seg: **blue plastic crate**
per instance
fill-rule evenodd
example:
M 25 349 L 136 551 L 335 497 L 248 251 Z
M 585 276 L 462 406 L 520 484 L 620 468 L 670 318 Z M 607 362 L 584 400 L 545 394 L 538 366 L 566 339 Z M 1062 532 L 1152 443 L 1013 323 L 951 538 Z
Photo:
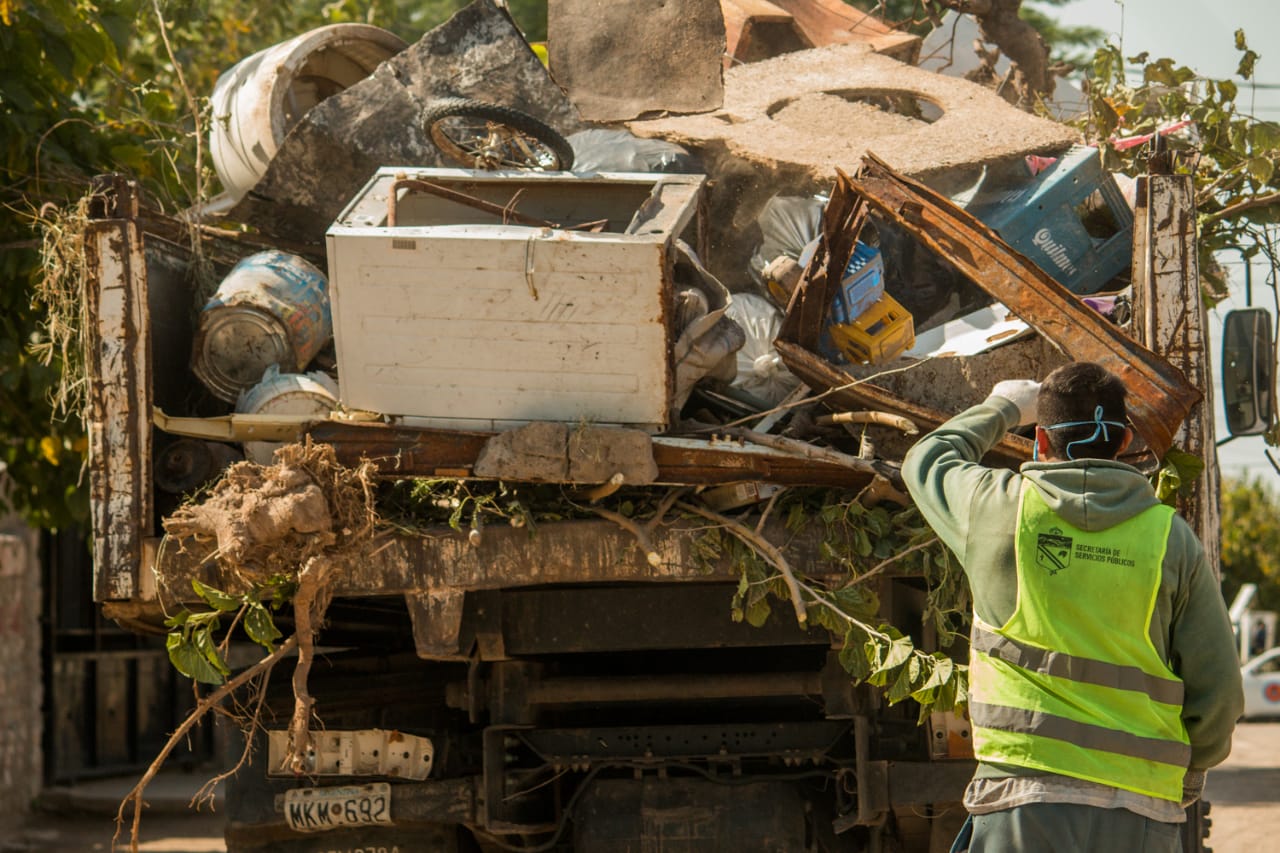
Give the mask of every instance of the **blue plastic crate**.
M 858 241 L 855 247 L 831 306 L 829 317 L 829 324 L 845 324 L 850 323 L 873 306 L 884 294 L 884 263 L 879 249 Z
M 1077 295 L 1095 293 L 1130 264 L 1132 249 L 1132 213 L 1111 175 L 1102 169 L 1096 148 L 1074 147 L 1027 183 L 991 198 L 975 200 L 968 210 L 995 230 L 1012 247 L 1030 259 Z M 1118 230 L 1113 235 L 1100 239 L 1090 236 L 1077 210 L 1096 192 L 1100 194 Z

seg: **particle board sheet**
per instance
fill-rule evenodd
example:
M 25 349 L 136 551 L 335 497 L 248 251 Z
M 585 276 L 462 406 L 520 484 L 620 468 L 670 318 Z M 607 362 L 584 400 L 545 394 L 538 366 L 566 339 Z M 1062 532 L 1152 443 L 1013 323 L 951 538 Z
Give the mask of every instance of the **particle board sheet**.
M 693 113 L 719 109 L 723 100 L 722 58 L 726 48 L 725 24 L 719 0 L 628 0 L 625 4 L 606 0 L 551 0 L 548 6 L 548 43 L 550 72 L 557 82 L 564 87 L 583 119 L 590 121 L 621 121 L 656 112 Z

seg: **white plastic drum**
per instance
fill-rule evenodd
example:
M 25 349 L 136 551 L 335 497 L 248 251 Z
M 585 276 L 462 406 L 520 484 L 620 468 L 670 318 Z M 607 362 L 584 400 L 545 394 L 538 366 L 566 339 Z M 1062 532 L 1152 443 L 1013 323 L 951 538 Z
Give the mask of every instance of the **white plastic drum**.
M 290 129 L 315 105 L 365 79 L 382 62 L 403 50 L 407 44 L 392 32 L 364 24 L 344 23 L 318 28 L 249 56 L 218 77 L 211 99 L 210 153 L 216 172 L 233 203 L 240 200 L 260 179 Z
M 290 373 L 281 374 L 276 366 L 268 367 L 261 382 L 241 394 L 236 405 L 236 413 L 271 415 L 315 415 L 317 420 L 326 419 L 330 412 L 338 408 L 339 387 L 327 374 L 317 371 L 304 374 Z M 274 442 L 245 442 L 244 449 L 246 458 L 261 465 L 271 465 L 274 452 L 282 444 Z
M 273 250 L 254 254 L 239 261 L 221 283 L 213 298 L 202 308 L 194 341 L 191 370 L 217 398 L 233 403 L 241 391 L 257 383 L 270 365 L 280 365 L 286 373 L 303 370 L 333 335 L 327 280 L 321 271 L 301 257 Z

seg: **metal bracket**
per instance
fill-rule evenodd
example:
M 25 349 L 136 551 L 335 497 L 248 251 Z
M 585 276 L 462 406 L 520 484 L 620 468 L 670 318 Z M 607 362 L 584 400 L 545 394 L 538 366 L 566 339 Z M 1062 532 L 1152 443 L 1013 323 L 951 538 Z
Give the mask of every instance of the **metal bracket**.
M 308 774 L 316 776 L 377 776 L 416 780 L 426 780 L 432 768 L 434 759 L 434 745 L 429 738 L 405 734 L 392 730 L 370 729 L 342 731 L 328 730 L 315 735 L 315 750 L 308 760 Z M 289 750 L 289 736 L 287 730 L 268 731 L 268 775 L 294 777 L 293 771 L 284 769 Z

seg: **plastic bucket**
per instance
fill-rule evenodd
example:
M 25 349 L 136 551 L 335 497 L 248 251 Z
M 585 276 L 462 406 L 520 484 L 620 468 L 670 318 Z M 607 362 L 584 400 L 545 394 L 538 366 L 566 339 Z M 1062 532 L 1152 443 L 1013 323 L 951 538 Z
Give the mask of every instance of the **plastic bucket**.
M 192 370 L 217 398 L 233 403 L 243 390 L 256 384 L 270 365 L 279 365 L 286 372 L 301 371 L 332 337 L 332 321 L 325 275 L 301 257 L 277 251 L 266 251 L 242 259 L 223 280 L 213 298 L 203 308 L 195 337 Z
M 218 77 L 211 98 L 210 156 L 226 192 L 237 202 L 258 182 L 290 129 L 315 105 L 365 79 L 382 62 L 405 49 L 406 43 L 393 33 L 374 26 L 351 23 L 323 26 L 249 56 Z
M 327 375 L 317 371 L 304 374 L 279 372 L 277 367 L 268 368 L 261 382 L 241 393 L 236 405 L 236 413 L 268 415 L 316 415 L 318 420 L 326 418 L 330 412 L 338 407 L 339 386 Z M 245 442 L 244 449 L 246 458 L 262 465 L 271 464 L 274 451 L 282 445 L 277 442 Z

